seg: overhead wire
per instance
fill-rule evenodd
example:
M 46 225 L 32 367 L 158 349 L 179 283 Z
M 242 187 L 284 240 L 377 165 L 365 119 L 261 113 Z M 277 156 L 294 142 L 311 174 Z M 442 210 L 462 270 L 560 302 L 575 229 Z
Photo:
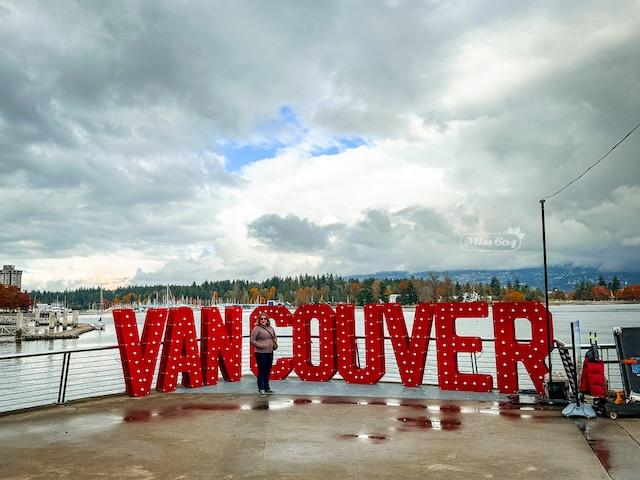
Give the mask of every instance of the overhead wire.
M 567 188 L 572 184 L 584 176 L 587 172 L 593 168 L 606 158 L 609 154 L 629 137 L 634 131 L 640 127 L 640 123 L 639 123 L 617 143 L 601 158 L 584 171 L 583 173 L 571 181 L 566 185 L 562 188 L 553 194 L 549 196 L 543 198 L 542 200 L 546 200 L 551 198 L 557 195 L 563 191 Z
M 584 171 L 584 172 L 555 193 L 540 200 L 542 219 L 542 240 L 543 248 L 544 270 L 545 294 L 546 319 L 547 323 L 547 342 L 549 350 L 548 355 L 548 367 L 550 382 L 552 378 L 551 372 L 553 371 L 552 366 L 552 357 L 551 352 L 553 348 L 551 337 L 551 327 L 550 329 L 551 320 L 549 308 L 549 294 L 548 273 L 546 247 L 546 237 L 545 226 L 544 205 L 546 200 L 556 196 L 585 175 L 589 171 L 605 159 L 608 155 L 631 135 L 634 131 L 640 127 L 640 122 L 617 143 L 601 158 Z M 572 331 L 572 341 L 573 339 L 573 329 Z M 575 359 L 575 350 L 574 352 L 574 361 Z

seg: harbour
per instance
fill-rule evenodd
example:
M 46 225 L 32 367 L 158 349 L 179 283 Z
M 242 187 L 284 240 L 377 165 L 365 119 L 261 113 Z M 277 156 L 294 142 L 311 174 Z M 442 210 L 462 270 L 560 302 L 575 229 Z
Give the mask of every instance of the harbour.
M 0 363 L 8 389 L 0 395 L 0 411 L 5 411 L 3 397 L 10 394 L 21 397 L 23 387 L 32 394 L 41 386 L 53 381 L 49 388 L 57 390 L 64 356 L 69 356 L 72 368 L 79 368 L 91 379 L 99 379 L 105 372 L 109 372 L 108 388 L 88 382 L 78 385 L 78 396 L 72 397 L 73 385 L 67 389 L 68 398 L 80 398 L 92 395 L 95 388 L 95 395 L 124 391 L 120 361 L 117 350 L 117 341 L 112 315 L 81 315 L 81 324 L 90 326 L 102 318 L 105 327 L 101 330 L 93 329 L 79 336 L 51 337 L 46 340 L 0 343 Z M 580 320 L 583 330 L 597 332 L 603 359 L 607 361 L 605 373 L 611 389 L 621 389 L 620 370 L 615 358 L 612 331 L 614 327 L 637 326 L 640 312 L 640 304 L 620 304 L 616 305 L 563 305 L 552 308 L 554 327 L 554 337 L 569 344 L 572 321 Z M 496 376 L 496 368 L 492 326 L 487 319 L 460 318 L 456 323 L 457 334 L 463 336 L 479 336 L 482 340 L 482 351 L 476 354 L 459 354 L 458 367 L 461 372 L 480 373 Z M 385 373 L 381 381 L 401 384 L 401 376 L 390 339 L 386 336 L 384 340 Z M 438 369 L 434 342 L 429 342 L 422 384 L 427 385 L 438 385 Z M 242 376 L 253 378 L 247 339 L 250 331 L 250 310 L 243 310 L 242 342 L 246 344 L 246 352 L 242 357 Z M 290 357 L 293 352 L 291 327 L 277 327 L 280 346 L 276 358 Z M 364 337 L 364 317 L 361 309 L 356 309 L 356 325 L 358 357 L 364 360 L 366 356 Z M 525 369 L 519 369 L 519 388 L 523 391 L 529 391 L 534 387 Z M 558 352 L 554 350 L 552 356 L 552 372 L 561 376 L 565 374 Z M 531 336 L 530 326 L 518 324 L 518 337 L 524 339 Z M 408 329 L 411 333 L 414 312 L 410 309 L 403 309 Z M 46 355 L 47 360 L 38 362 L 28 367 L 26 357 Z M 136 316 L 139 332 L 143 329 L 146 313 L 142 312 Z M 313 362 L 318 362 L 319 352 L 318 347 L 312 348 Z M 199 330 L 199 312 L 194 312 L 196 319 L 196 329 Z M 317 336 L 319 332 L 316 324 L 311 333 Z M 56 402 L 57 394 L 52 394 L 52 402 Z
M 571 322 L 578 320 L 584 332 L 596 332 L 602 349 L 613 348 L 613 327 L 640 326 L 640 304 L 578 304 L 551 304 L 550 309 L 553 316 L 554 337 L 570 344 Z M 0 342 L 0 356 L 40 353 L 102 347 L 116 347 L 117 341 L 112 316 L 108 311 L 103 314 L 78 315 L 77 324 L 85 326 L 82 335 L 76 336 L 70 328 L 64 329 L 57 327 L 57 336 L 39 340 L 18 343 L 12 342 Z M 474 358 L 465 356 L 459 359 L 461 370 L 473 368 L 495 374 L 494 354 L 492 345 L 493 331 L 491 321 L 486 318 L 461 318 L 456 321 L 456 332 L 462 336 L 477 336 L 483 339 L 483 351 Z M 393 351 L 387 338 L 385 347 L 387 370 L 384 381 L 397 382 L 401 381 Z M 283 357 L 292 353 L 291 327 L 280 327 L 276 325 L 278 335 L 282 340 L 279 355 Z M 428 362 L 424 374 L 424 384 L 437 384 L 437 369 L 433 362 Z M 356 309 L 356 332 L 361 338 L 364 334 L 364 317 L 361 309 Z M 250 321 L 251 309 L 243 309 L 243 336 L 247 338 L 251 328 Z M 518 338 L 531 338 L 531 332 L 527 322 L 517 323 Z M 619 386 L 619 374 L 617 365 L 609 365 L 607 375 L 612 379 L 614 389 Z M 406 308 L 403 314 L 410 333 L 413 325 L 414 309 Z M 554 372 L 562 372 L 562 362 L 555 353 L 552 358 L 552 368 Z M 243 375 L 251 375 L 250 358 L 246 354 L 243 358 Z M 138 312 L 136 316 L 139 329 L 141 332 L 147 312 Z M 531 388 L 531 384 L 525 374 L 521 380 L 520 388 L 527 389 Z M 358 344 L 360 357 L 365 359 L 364 342 Z M 199 311 L 194 311 L 196 327 L 199 337 Z M 94 329 L 100 319 L 103 324 L 103 329 Z M 312 334 L 318 335 L 317 325 Z M 429 359 L 434 353 L 427 353 Z M 16 375 L 21 376 L 19 370 Z M 69 325 L 74 325 L 73 320 Z

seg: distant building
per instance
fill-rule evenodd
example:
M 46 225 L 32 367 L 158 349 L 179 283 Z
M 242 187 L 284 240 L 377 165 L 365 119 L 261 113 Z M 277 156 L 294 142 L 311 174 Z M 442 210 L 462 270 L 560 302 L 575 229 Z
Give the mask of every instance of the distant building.
M 2 270 L 0 272 L 0 283 L 6 286 L 15 286 L 21 289 L 21 285 L 22 271 L 15 269 L 15 266 L 11 265 L 4 265 Z

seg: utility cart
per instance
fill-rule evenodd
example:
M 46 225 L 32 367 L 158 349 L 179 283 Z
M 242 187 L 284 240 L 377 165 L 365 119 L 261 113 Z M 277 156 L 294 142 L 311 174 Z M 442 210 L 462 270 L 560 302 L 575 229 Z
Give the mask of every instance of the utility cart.
M 606 402 L 606 411 L 612 419 L 622 416 L 640 416 L 640 327 L 617 327 L 613 329 L 615 343 L 620 369 L 625 399 L 623 403 Z

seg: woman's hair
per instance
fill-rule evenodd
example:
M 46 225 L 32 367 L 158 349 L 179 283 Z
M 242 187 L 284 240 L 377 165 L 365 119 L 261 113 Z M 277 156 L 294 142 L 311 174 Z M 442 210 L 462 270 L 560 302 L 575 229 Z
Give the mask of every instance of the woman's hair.
M 265 317 L 267 318 L 267 322 L 266 325 L 269 326 L 270 326 L 270 320 L 267 314 L 263 313 L 262 313 L 257 316 L 254 324 L 255 326 L 259 326 L 260 324 L 260 318 Z

